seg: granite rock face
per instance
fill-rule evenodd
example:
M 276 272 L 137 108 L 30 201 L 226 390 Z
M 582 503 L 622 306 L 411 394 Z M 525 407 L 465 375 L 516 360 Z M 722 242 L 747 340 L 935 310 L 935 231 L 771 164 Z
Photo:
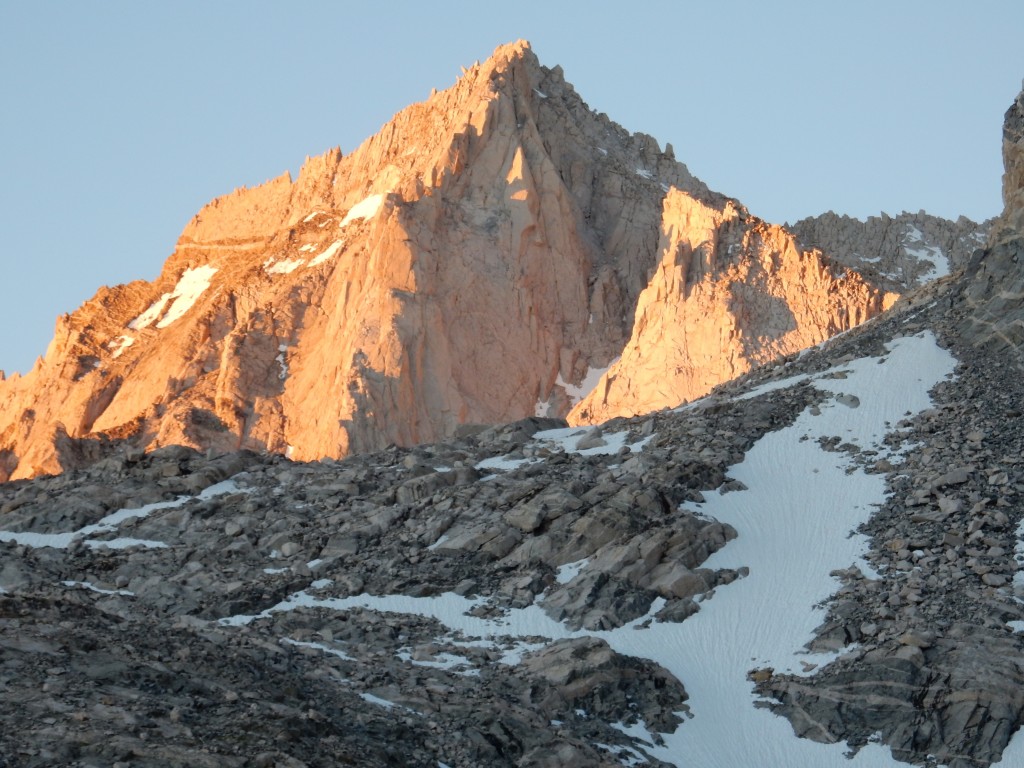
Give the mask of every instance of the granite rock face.
M 30 372 L 0 381 L 0 479 L 29 477 L 87 464 L 124 437 L 147 450 L 177 444 L 218 452 L 250 449 L 310 460 L 452 437 L 461 425 L 501 423 L 537 414 L 593 421 L 678 403 L 769 359 L 814 344 L 875 314 L 910 284 L 854 271 L 750 214 L 738 202 L 711 191 L 650 136 L 629 133 L 586 105 L 557 68 L 542 67 L 526 42 L 499 47 L 490 59 L 467 70 L 454 86 L 404 110 L 349 155 L 336 150 L 306 160 L 296 180 L 286 175 L 211 201 L 188 223 L 157 281 L 103 288 L 77 311 L 59 318 L 51 347 Z
M 853 271 L 830 261 L 819 251 L 798 249 L 794 236 L 781 227 L 765 223 L 731 203 L 718 211 L 675 189 L 666 194 L 659 247 L 660 260 L 637 305 L 632 335 L 614 364 L 568 416 L 572 423 L 597 423 L 619 415 L 635 415 L 691 401 L 752 368 L 819 343 L 882 312 L 894 302 L 898 294 L 882 292 Z

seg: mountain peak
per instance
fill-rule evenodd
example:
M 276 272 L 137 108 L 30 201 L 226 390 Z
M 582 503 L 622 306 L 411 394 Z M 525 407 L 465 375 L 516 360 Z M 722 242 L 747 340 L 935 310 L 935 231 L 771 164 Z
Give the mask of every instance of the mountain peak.
M 535 62 L 538 60 L 532 49 L 530 42 L 524 39 L 520 39 L 512 42 L 500 45 L 495 49 L 489 60 L 496 63 L 504 61 L 507 62 L 519 59 L 531 60 Z
M 557 68 L 542 67 L 527 41 L 499 46 L 485 63 L 472 65 L 454 85 L 400 111 L 379 132 L 345 155 L 338 148 L 308 159 L 294 181 L 289 174 L 215 199 L 190 220 L 157 281 L 106 288 L 60 324 L 44 363 L 23 378 L 0 383 L 0 479 L 60 471 L 93 454 L 70 444 L 103 446 L 110 437 L 127 438 L 143 449 L 176 444 L 217 452 L 244 448 L 312 460 L 442 439 L 468 424 L 495 424 L 535 415 L 565 417 L 576 404 L 601 419 L 693 398 L 751 366 L 820 341 L 881 311 L 887 300 L 876 284 L 828 265 L 819 252 L 799 250 L 792 236 L 753 217 L 737 202 L 711 191 L 652 137 L 630 132 L 588 107 Z M 602 392 L 581 403 L 597 384 Z

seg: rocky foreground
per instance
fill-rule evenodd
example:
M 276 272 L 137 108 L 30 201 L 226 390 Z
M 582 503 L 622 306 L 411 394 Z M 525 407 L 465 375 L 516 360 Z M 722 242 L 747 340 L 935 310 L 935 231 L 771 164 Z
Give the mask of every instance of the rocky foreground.
M 706 609 L 737 579 L 756 578 L 744 568 L 706 568 L 706 559 L 745 533 L 700 514 L 702 500 L 722 491 L 753 493 L 729 476 L 753 444 L 832 398 L 809 377 L 884 350 L 888 339 L 932 329 L 959 360 L 957 374 L 933 390 L 934 407 L 893 426 L 888 456 L 834 439 L 821 448 L 847 454 L 851 470 L 885 475 L 891 495 L 867 523 L 869 568 L 842 568 L 811 648 L 840 654 L 808 675 L 787 675 L 751 663 L 749 686 L 802 737 L 857 747 L 880 740 L 900 760 L 921 764 L 986 765 L 997 760 L 1024 716 L 1024 639 L 1012 629 L 1024 616 L 1015 592 L 1022 484 L 1021 386 L 1014 361 L 997 350 L 969 345 L 959 331 L 967 310 L 960 282 L 946 279 L 880 320 L 721 390 L 691 407 L 569 432 L 556 420 L 529 419 L 438 444 L 310 463 L 245 452 L 211 457 L 173 446 L 147 454 L 128 449 L 85 470 L 0 486 L 0 624 L 3 749 L 7 765 L 659 765 L 659 743 L 690 723 L 686 682 L 654 662 L 614 651 L 601 632 L 682 622 Z M 419 608 L 431 596 L 492 624 L 534 609 L 564 627 L 565 637 L 455 632 L 450 619 Z M 783 375 L 790 384 L 743 400 L 743 391 Z

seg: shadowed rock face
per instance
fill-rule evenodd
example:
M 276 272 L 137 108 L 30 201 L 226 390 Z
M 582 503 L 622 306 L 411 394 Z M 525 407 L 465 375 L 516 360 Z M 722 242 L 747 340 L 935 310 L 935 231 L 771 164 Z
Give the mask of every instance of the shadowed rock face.
M 962 329 L 966 338 L 974 344 L 991 346 L 1011 356 L 1016 365 L 1024 367 L 1024 358 L 1020 350 L 1024 337 L 1024 270 L 1020 267 L 1024 256 L 1024 90 L 1006 112 L 1003 133 L 1004 174 L 1002 181 L 1003 212 L 993 225 L 986 251 L 977 253 L 968 268 L 970 279 L 962 294 L 970 310 Z
M 869 280 L 799 247 L 785 230 L 763 223 L 737 203 L 711 191 L 650 136 L 629 133 L 585 104 L 557 68 L 544 68 L 525 42 L 499 47 L 489 61 L 469 68 L 454 86 L 404 110 L 348 156 L 336 149 L 307 160 L 295 181 L 288 175 L 215 199 L 190 220 L 158 280 L 104 288 L 73 314 L 61 317 L 46 355 L 28 374 L 0 382 L 0 479 L 30 477 L 79 465 L 109 438 L 128 438 L 147 449 L 175 443 L 213 451 L 249 449 L 311 459 L 441 439 L 463 424 L 498 423 L 535 414 L 566 416 L 617 358 L 619 362 L 575 413 L 581 422 L 680 403 L 759 363 L 818 342 L 877 313 L 891 300 Z

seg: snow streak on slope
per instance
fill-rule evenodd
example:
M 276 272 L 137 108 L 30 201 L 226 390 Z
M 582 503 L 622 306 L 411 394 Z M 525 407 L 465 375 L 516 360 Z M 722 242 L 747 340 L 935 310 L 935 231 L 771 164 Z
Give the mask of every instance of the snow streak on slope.
M 922 231 L 911 225 L 903 241 L 904 250 L 911 257 L 931 263 L 932 267 L 929 274 L 924 275 L 926 279 L 932 280 L 948 276 L 950 272 L 949 259 L 939 247 L 926 245 Z
M 864 474 L 844 452 L 823 451 L 817 438 L 835 436 L 862 449 L 887 453 L 881 439 L 900 420 L 931 405 L 927 391 L 955 369 L 953 356 L 938 347 L 931 333 L 894 340 L 883 358 L 860 358 L 814 378 L 816 387 L 832 393 L 833 399 L 800 415 L 790 427 L 765 435 L 729 473 L 750 490 L 712 496 L 698 511 L 735 526 L 739 536 L 705 562 L 707 567 L 749 567 L 749 576 L 718 588 L 701 602 L 701 611 L 680 623 L 660 623 L 652 618 L 665 602 L 657 599 L 647 615 L 611 632 L 573 631 L 548 617 L 537 603 L 498 618 L 480 618 L 466 613 L 486 601 L 447 594 L 423 599 L 400 595 L 336 598 L 316 593 L 323 583 L 295 594 L 259 615 L 311 605 L 342 611 L 357 607 L 436 618 L 454 634 L 506 645 L 540 637 L 556 639 L 591 635 L 602 638 L 619 653 L 657 661 L 685 684 L 692 716 L 657 746 L 653 737 L 636 743 L 650 755 L 676 765 L 731 768 L 735 766 L 875 767 L 899 765 L 884 746 L 871 743 L 850 760 L 843 745 L 827 745 L 796 738 L 788 721 L 756 706 L 747 671 L 770 666 L 776 670 L 804 674 L 803 662 L 826 664 L 832 656 L 811 656 L 801 651 L 824 616 L 815 606 L 838 588 L 829 572 L 858 563 L 865 550 L 864 537 L 850 534 L 885 499 L 885 476 Z M 256 616 L 235 616 L 222 621 L 230 626 L 250 623 Z M 517 663 L 518 654 L 504 656 L 505 663 Z M 449 641 L 465 642 L 449 634 Z
M 380 209 L 384 201 L 384 195 L 380 194 L 376 194 L 368 197 L 353 206 L 339 224 L 339 228 L 343 228 L 354 220 L 372 218 Z
M 344 240 L 338 240 L 333 242 L 330 246 L 321 253 L 312 259 L 307 266 L 310 267 L 315 267 L 327 261 L 332 258 L 344 247 Z
M 208 287 L 213 276 L 219 270 L 208 265 L 185 270 L 172 292 L 164 294 L 144 312 L 129 323 L 127 327 L 136 330 L 147 327 L 156 321 L 156 327 L 165 328 L 183 316 Z
M 119 538 L 111 540 L 89 541 L 93 537 L 116 531 L 121 524 L 130 519 L 147 517 L 155 511 L 182 506 L 194 498 L 204 500 L 222 494 L 242 491 L 231 478 L 208 487 L 194 497 L 181 496 L 174 500 L 151 503 L 142 507 L 121 509 L 106 516 L 97 522 L 74 531 L 62 533 L 42 533 L 26 531 L 0 531 L 0 542 L 12 541 L 18 544 L 38 548 L 48 547 L 66 549 L 76 540 L 83 539 L 86 545 L 95 548 L 104 548 L 119 549 L 131 546 L 141 546 L 149 548 L 158 548 L 167 547 L 167 543 L 128 538 Z

